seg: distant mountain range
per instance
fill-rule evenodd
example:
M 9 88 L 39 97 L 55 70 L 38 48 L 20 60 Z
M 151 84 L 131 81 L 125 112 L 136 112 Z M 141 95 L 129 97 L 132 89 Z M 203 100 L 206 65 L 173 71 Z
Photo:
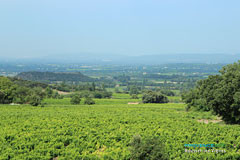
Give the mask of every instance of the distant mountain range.
M 30 72 L 23 72 L 17 75 L 16 78 L 20 78 L 20 79 L 33 81 L 44 82 L 49 82 L 64 81 L 81 82 L 92 82 L 96 80 L 94 79 L 89 77 L 82 74 L 83 73 L 77 72 L 67 72 L 69 73 L 61 72 L 39 72 L 34 71 Z
M 0 57 L 1 62 L 5 60 L 5 62 L 12 61 L 24 63 L 29 62 L 41 64 L 39 63 L 70 63 L 93 64 L 119 64 L 126 65 L 137 64 L 150 65 L 174 63 L 207 63 L 211 64 L 222 63 L 224 64 L 236 62 L 236 61 L 240 60 L 240 54 L 163 54 L 131 56 L 131 54 L 127 55 L 105 54 L 93 54 L 90 53 L 86 54 L 59 54 L 48 56 L 35 58 L 21 59 L 1 59 Z

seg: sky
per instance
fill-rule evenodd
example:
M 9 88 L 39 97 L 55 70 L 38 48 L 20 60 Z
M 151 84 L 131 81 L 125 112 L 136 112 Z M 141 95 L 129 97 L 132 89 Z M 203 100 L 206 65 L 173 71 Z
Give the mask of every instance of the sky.
M 84 55 L 93 54 L 102 55 L 106 54 L 117 55 L 131 55 L 135 56 L 142 55 L 173 54 L 191 53 L 192 54 L 203 54 L 216 53 L 233 54 L 240 53 L 240 15 L 240 0 L 133 0 L 34 0 L 0 0 L 0 57 L 17 58 L 34 58 L 44 56 L 53 56 Z

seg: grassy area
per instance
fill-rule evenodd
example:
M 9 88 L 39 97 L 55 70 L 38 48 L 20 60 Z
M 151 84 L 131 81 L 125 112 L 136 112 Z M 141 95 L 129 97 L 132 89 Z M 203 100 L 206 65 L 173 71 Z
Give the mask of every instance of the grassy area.
M 104 99 L 97 101 L 97 105 L 87 106 L 89 105 L 69 105 L 69 99 L 57 100 L 53 100 L 47 99 L 47 107 L 33 107 L 26 105 L 13 106 L 7 105 L 0 105 L 0 159 L 44 159 L 48 160 L 53 158 L 62 159 L 129 159 L 130 155 L 129 145 L 134 135 L 139 135 L 144 138 L 154 135 L 160 138 L 165 145 L 168 154 L 171 159 L 239 159 L 240 155 L 239 149 L 240 145 L 240 125 L 224 125 L 216 123 L 211 123 L 207 124 L 197 122 L 198 119 L 208 118 L 215 119 L 209 113 L 195 112 L 185 112 L 185 104 L 147 104 L 131 105 L 121 104 L 126 100 L 122 99 Z M 211 144 L 214 143 L 225 143 L 226 147 L 220 149 L 225 149 L 227 153 L 186 153 L 184 144 Z
M 141 99 L 92 99 L 94 100 L 96 104 L 95 105 L 113 104 L 128 104 L 128 102 L 141 102 Z M 70 99 L 72 98 L 66 98 L 62 99 L 45 99 L 44 102 L 48 104 L 55 105 L 70 105 Z M 80 104 L 84 104 L 84 98 L 82 98 Z

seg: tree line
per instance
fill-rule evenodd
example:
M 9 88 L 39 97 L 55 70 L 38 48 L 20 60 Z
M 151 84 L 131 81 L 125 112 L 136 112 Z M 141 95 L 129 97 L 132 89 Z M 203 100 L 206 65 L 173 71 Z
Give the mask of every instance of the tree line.
M 225 66 L 220 70 L 218 75 L 213 75 L 208 77 L 207 79 L 201 80 L 197 83 L 196 87 L 188 92 L 182 95 L 182 98 L 187 105 L 187 110 L 193 109 L 197 110 L 208 111 L 212 111 L 216 115 L 220 116 L 227 123 L 240 124 L 240 61 L 236 62 L 236 63 Z

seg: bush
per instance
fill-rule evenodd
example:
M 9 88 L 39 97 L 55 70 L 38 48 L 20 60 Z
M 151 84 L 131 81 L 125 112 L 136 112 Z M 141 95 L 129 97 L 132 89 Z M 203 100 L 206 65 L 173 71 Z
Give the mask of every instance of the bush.
M 90 98 L 86 98 L 84 102 L 84 104 L 91 105 L 95 104 L 95 101 L 94 100 Z
M 73 95 L 70 101 L 70 103 L 74 105 L 79 104 L 80 104 L 81 100 L 80 95 L 74 94 L 76 95 Z
M 138 96 L 135 94 L 134 93 L 131 97 L 131 99 L 138 99 Z
M 168 96 L 175 96 L 175 93 L 173 91 L 169 90 L 161 90 L 160 92 L 165 95 Z
M 138 135 L 134 136 L 131 143 L 130 144 L 131 160 L 167 160 L 168 158 L 163 144 L 158 137 L 150 137 L 144 140 Z
M 65 98 L 64 97 L 63 95 L 60 95 L 56 98 L 61 99 Z
M 144 93 L 142 99 L 143 103 L 167 103 L 169 102 L 167 97 L 159 92 L 149 91 L 148 91 Z
M 94 98 L 98 98 L 101 99 L 103 97 L 101 93 L 99 92 L 95 92 L 94 94 Z
M 29 104 L 33 106 L 37 106 L 40 105 L 42 100 L 41 97 L 35 94 L 32 95 L 27 97 L 27 100 Z

